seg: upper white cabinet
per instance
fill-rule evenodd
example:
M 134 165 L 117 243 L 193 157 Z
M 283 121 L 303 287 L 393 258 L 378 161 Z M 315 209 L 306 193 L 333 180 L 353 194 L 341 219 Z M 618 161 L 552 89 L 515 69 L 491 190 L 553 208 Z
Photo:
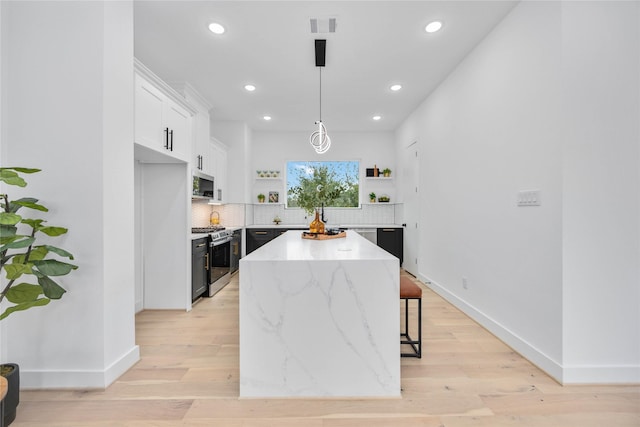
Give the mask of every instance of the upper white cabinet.
M 163 155 L 172 159 L 189 162 L 192 145 L 191 128 L 191 117 L 195 111 L 187 106 L 185 102 L 180 102 L 180 96 L 140 64 L 136 62 L 135 89 L 135 143 L 152 151 Z
M 227 197 L 226 190 L 227 192 L 227 147 L 223 144 L 214 138 L 211 138 L 211 146 L 213 151 L 214 163 L 214 171 L 213 176 L 215 177 L 214 186 L 215 184 L 214 193 L 214 200 L 219 203 L 226 203 Z
M 204 98 L 200 94 L 197 90 L 187 83 L 180 84 L 176 83 L 175 85 L 179 92 L 183 94 L 188 103 L 193 106 L 196 112 L 192 119 L 193 125 L 192 152 L 190 161 L 192 170 L 196 173 L 214 177 L 215 163 L 214 153 L 210 140 L 210 118 L 209 111 L 212 107 L 210 103 Z

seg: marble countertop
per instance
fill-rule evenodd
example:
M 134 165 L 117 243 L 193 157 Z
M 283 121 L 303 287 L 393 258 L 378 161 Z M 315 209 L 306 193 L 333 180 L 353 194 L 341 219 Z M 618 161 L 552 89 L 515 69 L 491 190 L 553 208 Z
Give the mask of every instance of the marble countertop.
M 318 240 L 302 239 L 301 231 L 294 230 L 284 233 L 240 260 L 253 261 L 331 261 L 354 260 L 391 260 L 396 259 L 393 255 L 373 244 L 354 231 L 347 231 L 347 237 L 327 240 Z
M 324 227 L 332 228 L 355 229 L 366 229 L 389 228 L 402 228 L 402 225 L 396 224 L 339 224 L 337 225 L 333 224 L 329 224 Z M 246 228 L 249 229 L 259 229 L 282 228 L 286 229 L 289 228 L 294 228 L 307 229 L 309 226 L 309 224 L 284 224 L 282 223 L 278 225 L 272 224 L 261 224 L 247 225 Z

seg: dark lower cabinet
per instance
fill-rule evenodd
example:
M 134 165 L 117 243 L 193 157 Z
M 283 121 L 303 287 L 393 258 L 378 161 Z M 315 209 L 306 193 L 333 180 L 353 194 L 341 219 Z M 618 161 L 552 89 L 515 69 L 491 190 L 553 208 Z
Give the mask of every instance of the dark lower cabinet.
M 291 230 L 298 230 L 302 231 L 306 229 L 300 228 L 269 228 L 265 229 L 246 229 L 246 253 L 247 255 L 270 241 L 284 233 Z
M 275 237 L 273 229 L 246 229 L 246 253 L 248 254 L 252 252 L 267 243 Z
M 230 273 L 232 274 L 236 272 L 239 268 L 239 261 L 241 257 L 241 230 L 234 230 L 231 243 L 230 264 Z
M 208 237 L 192 240 L 192 301 L 194 301 L 207 291 L 208 283 L 209 256 L 208 249 Z
M 403 261 L 403 228 L 377 228 L 377 245 L 398 258 L 401 266 Z

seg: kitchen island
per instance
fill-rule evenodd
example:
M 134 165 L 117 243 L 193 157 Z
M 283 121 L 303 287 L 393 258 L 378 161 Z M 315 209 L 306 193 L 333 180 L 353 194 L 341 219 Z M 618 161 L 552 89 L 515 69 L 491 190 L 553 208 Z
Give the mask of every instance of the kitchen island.
M 302 239 L 300 231 L 288 231 L 240 260 L 240 397 L 400 397 L 399 290 L 399 260 L 354 232 L 348 230 L 346 238 L 319 241 Z

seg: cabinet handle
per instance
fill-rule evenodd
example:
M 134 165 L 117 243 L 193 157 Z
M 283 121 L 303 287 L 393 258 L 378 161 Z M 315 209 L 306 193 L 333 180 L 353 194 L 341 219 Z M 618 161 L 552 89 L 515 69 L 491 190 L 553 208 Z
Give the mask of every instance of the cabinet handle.
M 164 129 L 165 137 L 165 143 L 164 147 L 165 149 L 169 149 L 169 129 L 168 127 Z
M 210 269 L 209 264 L 209 253 L 206 253 L 205 256 L 206 261 L 205 268 L 207 270 L 209 270 Z
M 236 241 L 233 245 L 233 254 L 237 256 L 239 252 L 238 249 L 239 249 L 239 245 Z
M 206 246 L 206 243 L 201 243 L 203 244 L 198 244 L 197 247 L 201 247 Z
M 255 231 L 257 232 L 253 232 L 257 235 L 265 235 L 268 233 L 265 231 Z
M 168 133 L 170 133 L 170 151 L 173 151 L 173 130 L 172 130 Z
M 382 229 L 383 232 L 393 232 L 396 230 L 392 228 L 393 229 L 390 229 L 386 228 L 388 229 Z

